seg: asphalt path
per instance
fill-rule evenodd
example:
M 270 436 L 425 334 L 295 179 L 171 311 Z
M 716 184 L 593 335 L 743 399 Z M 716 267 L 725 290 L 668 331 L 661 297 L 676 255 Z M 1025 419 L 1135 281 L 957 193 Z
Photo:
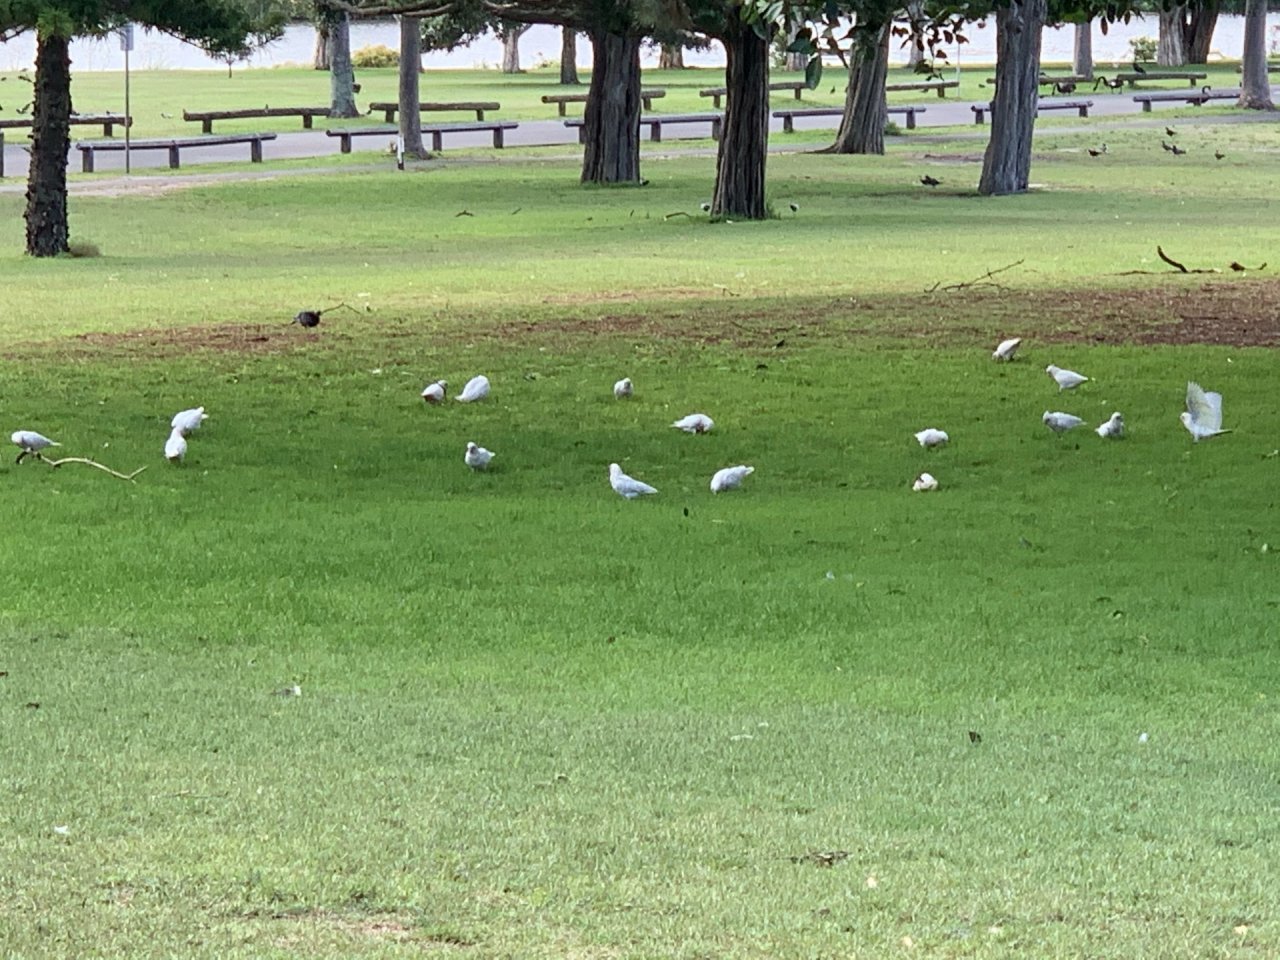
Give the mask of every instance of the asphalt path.
M 338 141 L 321 130 L 279 133 L 277 139 L 262 144 L 266 168 L 272 159 L 329 157 L 338 155 Z M 916 136 L 932 127 L 969 126 L 975 136 L 985 139 L 990 126 L 974 126 L 973 102 L 930 97 L 913 105 L 925 108 L 917 117 Z M 577 130 L 566 127 L 562 120 L 521 120 L 518 128 L 506 131 L 507 146 L 567 146 L 578 152 Z M 1129 116 L 1136 126 L 1160 126 L 1160 105 L 1148 115 L 1132 99 L 1133 91 L 1115 93 L 1098 91 L 1065 98 L 1050 99 L 1091 100 L 1090 117 Z M 181 158 L 183 169 L 212 163 L 243 162 L 249 160 L 247 143 L 182 149 Z M 28 159 L 26 131 L 6 130 L 3 186 L 10 189 L 26 176 Z M 485 132 L 445 134 L 443 145 L 446 157 L 450 149 L 492 148 L 491 133 Z M 669 126 L 663 129 L 664 143 L 691 138 L 707 138 L 710 134 L 710 123 Z M 132 169 L 166 168 L 168 161 L 165 149 L 131 152 Z M 371 136 L 353 140 L 353 150 L 370 156 L 385 155 L 391 138 Z M 124 152 L 96 153 L 94 166 L 98 172 L 124 172 Z M 796 118 L 796 130 L 835 130 L 839 117 Z M 770 149 L 788 150 L 788 136 L 782 132 L 782 120 L 772 119 Z M 72 146 L 68 170 L 79 171 L 80 153 Z M 1075 110 L 1044 112 L 1041 117 L 1076 117 Z M 1247 117 L 1235 114 L 1213 118 L 1229 122 Z M 1088 120 L 1080 120 L 1081 128 L 1087 129 Z M 787 107 L 796 102 L 787 99 Z M 1258 116 L 1258 120 L 1275 118 Z

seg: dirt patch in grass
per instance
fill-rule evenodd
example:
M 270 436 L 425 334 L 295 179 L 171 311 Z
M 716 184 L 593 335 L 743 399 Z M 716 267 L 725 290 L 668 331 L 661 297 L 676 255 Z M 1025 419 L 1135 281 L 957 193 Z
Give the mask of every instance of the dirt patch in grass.
M 85 333 L 59 341 L 17 345 L 5 353 L 12 360 L 47 354 L 93 360 L 118 356 L 155 360 L 202 353 L 254 356 L 318 350 L 341 351 L 357 343 L 372 347 L 428 341 L 436 348 L 464 345 L 561 342 L 586 337 L 770 349 L 871 340 L 935 346 L 987 345 L 1005 336 L 1025 336 L 1044 342 L 1088 342 L 1106 344 L 1280 346 L 1280 279 L 1182 277 L 1153 279 L 1142 286 L 1030 290 L 981 285 L 898 296 L 787 297 L 731 297 L 630 302 L 615 293 L 571 304 L 543 304 L 540 315 L 451 317 L 448 321 L 342 319 L 309 331 L 284 322 L 204 325 L 114 333 Z

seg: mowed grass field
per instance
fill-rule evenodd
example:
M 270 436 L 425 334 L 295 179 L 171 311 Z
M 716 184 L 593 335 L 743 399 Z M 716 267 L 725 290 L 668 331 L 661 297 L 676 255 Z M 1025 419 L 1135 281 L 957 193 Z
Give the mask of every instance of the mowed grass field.
M 1167 163 L 1154 128 L 1118 132 L 1097 164 L 1081 134 L 1048 132 L 1038 143 L 1032 196 L 979 200 L 971 140 L 941 140 L 883 158 L 771 157 L 777 220 L 713 225 L 697 212 L 712 177 L 708 157 L 647 160 L 645 189 L 583 190 L 572 163 L 526 160 L 72 198 L 73 234 L 101 245 L 99 259 L 22 260 L 20 195 L 0 195 L 4 420 L 124 471 L 148 466 L 132 485 L 80 465 L 0 464 L 7 537 L 0 558 L 0 785 L 0 942 L 12 957 L 1268 957 L 1280 950 L 1276 892 L 1278 421 L 1273 348 L 1278 285 L 1249 268 L 1273 260 L 1278 231 L 1264 201 L 1276 171 L 1270 126 L 1179 126 L 1189 155 Z M 1188 378 L 1224 394 L 1229 435 L 1194 446 L 1177 419 Z M 1131 435 L 1110 443 L 1085 430 L 1055 438 L 1038 421 L 1047 408 L 1099 421 L 1121 409 Z M 160 456 L 172 413 L 199 403 L 211 413 L 180 468 Z M 417 392 L 440 376 L 455 390 L 477 372 L 494 382 L 483 404 L 425 407 Z M 611 460 L 662 492 L 626 503 L 606 485 Z M 712 496 L 706 482 L 719 466 L 754 464 L 744 490 Z M 1042 368 L 1052 361 L 1094 379 L 1061 396 Z M 716 418 L 712 434 L 687 437 L 667 425 L 695 409 Z M 461 461 L 469 439 L 497 452 L 491 473 L 472 474 Z M 314 332 L 287 324 L 297 309 L 342 303 Z M 928 425 L 949 430 L 951 446 L 926 454 L 910 435 Z M 1155 257 L 1155 244 L 1189 265 L 1225 272 L 1174 277 Z M 1025 337 L 1017 363 L 990 361 L 997 339 Z M 920 470 L 939 477 L 938 493 L 909 492 Z M 627 374 L 637 396 L 617 403 L 609 387 Z M 1021 260 L 988 283 L 946 289 Z

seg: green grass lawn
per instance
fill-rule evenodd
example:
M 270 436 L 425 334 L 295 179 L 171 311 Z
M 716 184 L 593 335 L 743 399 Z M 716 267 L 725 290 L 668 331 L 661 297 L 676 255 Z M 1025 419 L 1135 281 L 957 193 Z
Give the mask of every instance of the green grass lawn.
M 1156 276 L 1155 244 L 1197 268 L 1272 259 L 1279 231 L 1263 201 L 1276 177 L 1273 126 L 1178 123 L 1189 153 L 1175 164 L 1146 127 L 1108 131 L 1108 156 L 1090 160 L 1081 134 L 1042 128 L 1028 197 L 979 200 L 972 139 L 895 145 L 887 158 L 771 157 L 777 220 L 710 224 L 696 208 L 710 189 L 710 157 L 648 158 L 645 189 L 584 190 L 572 161 L 504 160 L 72 199 L 73 233 L 101 244 L 100 259 L 21 259 L 21 197 L 0 194 L 1 387 L 8 430 L 36 429 L 119 470 L 149 468 L 130 485 L 78 464 L 0 463 L 7 548 L 0 555 L 0 786 L 0 946 L 14 957 L 610 957 L 1261 958 L 1280 953 L 1275 877 L 1278 696 L 1275 351 L 1256 347 L 1137 345 L 1141 334 L 1172 340 L 1212 311 L 1232 336 L 1274 323 L 1275 282 L 1247 274 Z M 1224 393 L 1230 435 L 1194 446 L 1177 420 L 1187 379 Z M 1046 408 L 1078 413 L 1092 426 L 1121 409 L 1130 437 L 1052 436 L 1038 421 Z M 180 468 L 160 456 L 172 413 L 199 403 L 211 413 Z M 487 402 L 425 407 L 418 390 L 442 376 L 454 391 L 477 372 L 494 382 Z M 606 485 L 611 460 L 662 492 L 626 503 Z M 332 312 L 314 332 L 287 325 L 296 309 L 344 301 L 372 309 Z M 711 495 L 711 472 L 744 461 L 757 467 L 741 492 Z M 696 409 L 716 418 L 712 434 L 686 437 L 667 424 Z M 1094 379 L 1060 395 L 1042 367 L 1053 361 Z M 497 452 L 491 473 L 472 474 L 461 461 L 469 439 Z M 938 289 L 1021 259 L 996 288 Z M 1022 359 L 998 366 L 989 351 L 1006 334 L 1026 337 Z M 910 434 L 929 425 L 950 431 L 951 446 L 926 454 Z M 638 387 L 633 401 L 614 402 L 609 387 L 626 374 Z M 939 477 L 937 494 L 909 492 L 920 470 Z

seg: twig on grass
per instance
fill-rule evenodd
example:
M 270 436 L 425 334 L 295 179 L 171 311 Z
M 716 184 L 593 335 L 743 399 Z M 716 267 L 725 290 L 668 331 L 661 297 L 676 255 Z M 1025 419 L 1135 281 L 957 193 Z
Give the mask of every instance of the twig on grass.
M 689 213 L 685 211 L 678 211 L 664 215 L 663 220 L 666 221 L 676 217 L 690 217 Z
M 1006 289 L 1001 285 L 991 280 L 995 275 L 999 274 L 1025 263 L 1025 258 L 993 270 L 989 270 L 984 274 L 970 281 L 942 285 L 940 281 L 936 282 L 924 291 L 930 293 L 939 291 L 946 292 L 954 292 L 976 286 L 991 286 L 1001 289 Z
M 56 469 L 67 463 L 82 463 L 99 469 L 117 478 L 131 482 L 136 482 L 135 478 L 148 468 L 144 466 L 128 474 L 120 473 L 92 459 L 77 457 L 67 457 L 56 460 L 50 460 L 35 452 L 32 457 Z
M 1189 268 L 1184 264 L 1172 258 L 1163 251 L 1162 246 L 1157 245 L 1157 254 L 1160 260 L 1173 267 L 1182 274 L 1219 274 L 1223 272 L 1220 268 Z M 1129 270 L 1120 272 L 1114 275 L 1122 276 L 1164 274 L 1164 271 L 1141 270 Z M 1239 272 L 1249 269 L 1235 261 L 1229 265 L 1232 270 Z M 1267 266 L 1265 262 L 1258 267 L 1253 269 L 1262 270 Z
M 1170 265 L 1176 268 L 1183 273 L 1189 273 L 1188 268 L 1183 264 L 1171 258 L 1165 253 L 1160 245 L 1157 245 L 1157 253 L 1160 259 Z

